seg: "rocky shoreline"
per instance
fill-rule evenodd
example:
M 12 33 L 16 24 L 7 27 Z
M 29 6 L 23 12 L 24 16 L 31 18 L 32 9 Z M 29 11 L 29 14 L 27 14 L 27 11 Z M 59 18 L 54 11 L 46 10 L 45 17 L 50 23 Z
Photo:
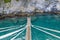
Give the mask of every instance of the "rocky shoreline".
M 56 14 L 60 15 L 60 12 L 30 12 L 32 13 L 24 12 L 19 12 L 15 14 L 13 13 L 5 14 L 1 14 L 0 17 L 0 21 L 2 19 L 9 18 L 20 17 L 25 17 L 38 15 L 47 15 L 45 14 L 49 15 L 47 14 L 54 15 L 58 15 Z

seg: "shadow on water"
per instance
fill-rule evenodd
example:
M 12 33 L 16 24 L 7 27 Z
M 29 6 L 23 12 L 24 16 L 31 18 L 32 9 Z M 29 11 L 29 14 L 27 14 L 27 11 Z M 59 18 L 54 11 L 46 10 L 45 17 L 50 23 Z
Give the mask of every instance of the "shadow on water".
M 47 14 L 49 15 L 44 14 L 46 15 L 37 15 L 32 17 L 31 19 L 32 19 L 31 23 L 34 25 L 45 27 L 53 29 L 60 30 L 59 26 L 60 28 L 60 15 L 55 15 Z
M 12 26 L 21 25 L 26 24 L 27 20 L 26 21 L 26 17 L 22 17 L 18 18 L 7 18 L 3 20 L 0 20 L 0 28 L 2 28 Z

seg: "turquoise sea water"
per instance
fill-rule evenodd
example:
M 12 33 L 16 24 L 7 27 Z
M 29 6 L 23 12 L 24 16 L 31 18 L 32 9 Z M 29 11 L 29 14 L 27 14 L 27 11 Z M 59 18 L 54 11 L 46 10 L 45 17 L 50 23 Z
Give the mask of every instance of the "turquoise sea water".
M 33 24 L 31 25 L 31 37 L 32 37 L 32 40 L 60 40 L 60 15 L 36 15 L 36 16 L 33 16 L 31 17 L 31 24 Z M 27 23 L 27 18 L 24 17 L 21 17 L 21 18 L 7 18 L 7 19 L 3 20 L 0 21 L 0 37 L 5 35 L 11 33 L 11 32 L 15 32 L 17 30 L 24 28 L 26 26 L 26 23 Z M 21 31 L 14 33 L 13 35 L 8 36 L 0 40 L 11 40 L 12 38 L 16 36 L 16 38 L 14 40 L 25 40 L 25 36 L 26 36 L 26 29 L 23 30 L 23 32 L 21 34 L 19 34 Z M 10 28 L 6 28 L 6 27 L 10 27 Z M 8 30 L 7 32 L 6 30 Z M 42 32 L 41 30 L 43 30 Z M 1 31 L 3 31 L 2 33 Z M 17 34 L 18 36 L 16 36 Z M 3 28 L 6 28 L 6 29 Z M 33 25 L 33 27 L 32 26 Z M 54 30 L 56 30 L 54 31 Z M 57 31 L 59 31 L 57 32 Z M 22 26 L 21 25 L 22 25 Z M 36 28 L 37 28 L 37 29 Z M 5 31 L 4 31 L 5 30 Z M 19 34 L 19 35 L 18 34 Z
M 42 15 L 44 16 L 40 15 L 39 15 L 32 17 L 32 25 L 36 25 L 34 27 L 36 28 L 32 28 L 32 40 L 60 40 L 60 38 L 59 38 L 55 36 L 50 35 L 52 34 L 56 35 L 60 37 L 60 33 L 59 33 L 51 31 L 44 29 L 43 29 L 39 27 L 47 28 L 55 30 L 58 30 L 60 32 L 60 15 Z M 38 30 L 39 29 L 34 29 L 37 28 L 41 29 L 50 33 L 49 35 L 48 33 Z
M 17 30 L 24 28 L 26 25 L 27 20 L 26 17 L 20 17 L 20 18 L 7 18 L 3 20 L 0 20 L 0 40 L 11 40 L 13 37 L 15 37 L 18 33 L 20 33 L 21 31 L 18 32 L 15 32 L 15 31 L 17 31 Z M 21 38 L 24 39 L 23 37 L 25 37 L 25 32 L 26 32 L 26 29 L 20 34 L 19 37 L 17 36 L 18 37 L 18 39 L 16 39 L 16 40 L 21 40 Z M 9 34 L 9 33 L 13 35 L 8 36 L 1 39 L 1 36 L 5 36 L 6 34 Z M 12 34 L 12 32 L 15 32 L 14 34 Z M 15 39 L 14 39 L 15 40 Z

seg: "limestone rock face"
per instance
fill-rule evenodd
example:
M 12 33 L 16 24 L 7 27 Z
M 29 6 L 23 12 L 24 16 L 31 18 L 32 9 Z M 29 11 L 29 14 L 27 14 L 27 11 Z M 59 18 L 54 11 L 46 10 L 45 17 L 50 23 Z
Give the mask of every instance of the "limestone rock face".
M 11 0 L 11 2 L 5 3 L 4 4 L 4 0 L 0 0 L 0 13 L 4 13 L 2 12 L 9 14 L 7 13 L 17 12 L 21 12 L 19 11 L 26 12 L 32 12 L 36 9 L 48 12 L 49 11 L 60 11 L 60 0 L 17 0 L 19 1 L 15 0 Z

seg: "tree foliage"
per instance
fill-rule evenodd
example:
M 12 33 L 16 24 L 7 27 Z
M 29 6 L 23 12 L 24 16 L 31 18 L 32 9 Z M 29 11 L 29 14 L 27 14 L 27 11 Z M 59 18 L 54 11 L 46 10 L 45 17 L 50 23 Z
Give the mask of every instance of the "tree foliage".
M 4 0 L 5 3 L 11 2 L 11 0 Z

